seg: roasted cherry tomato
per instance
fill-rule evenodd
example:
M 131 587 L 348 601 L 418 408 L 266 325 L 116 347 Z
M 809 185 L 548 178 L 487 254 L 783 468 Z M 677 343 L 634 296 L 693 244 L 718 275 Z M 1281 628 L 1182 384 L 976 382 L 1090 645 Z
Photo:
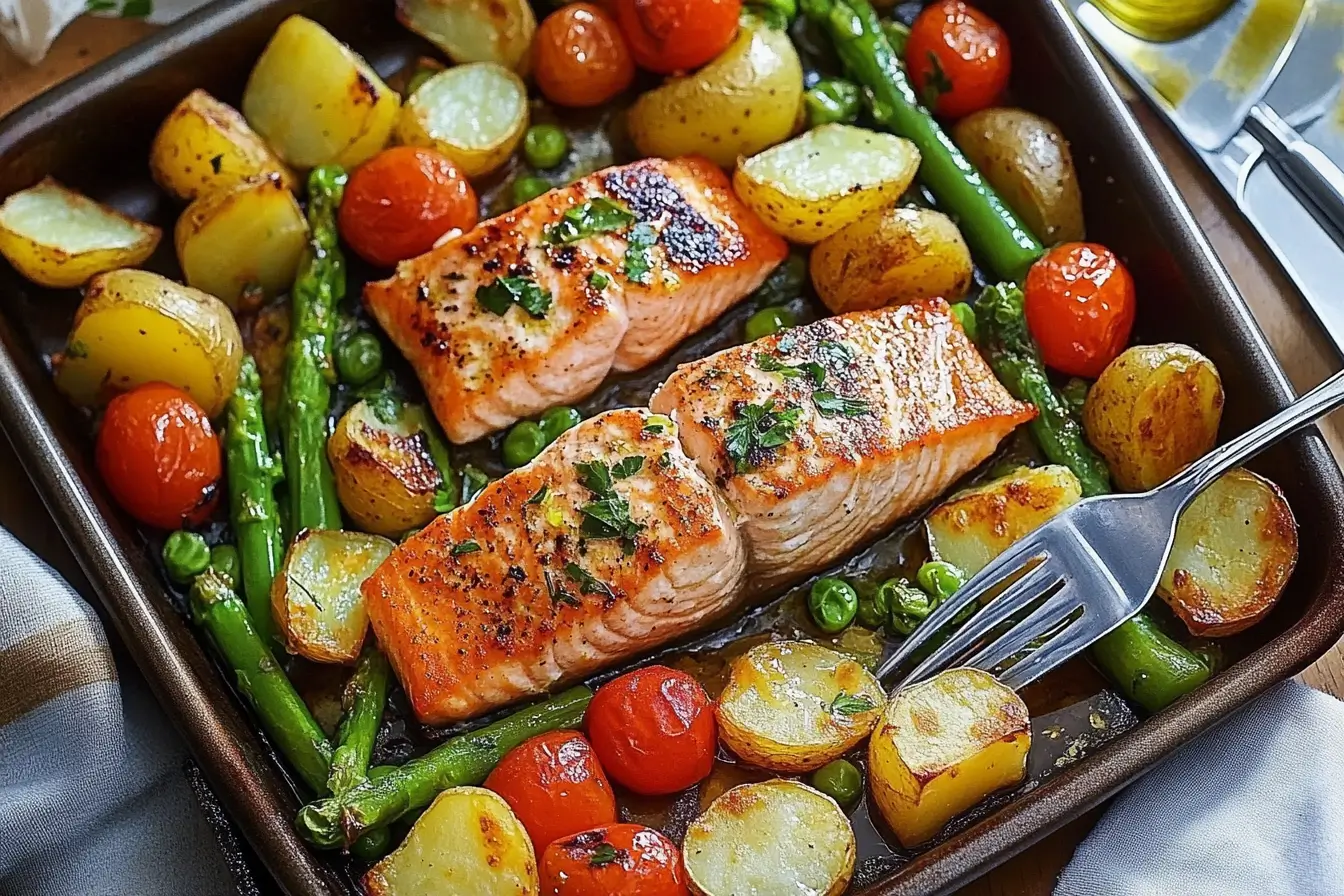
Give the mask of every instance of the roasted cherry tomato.
M 508 753 L 486 779 L 485 786 L 503 797 L 528 832 L 538 854 L 552 841 L 591 827 L 617 821 L 616 805 L 612 789 L 589 742 L 577 731 L 559 730 L 530 738 Z
M 627 88 L 633 79 L 635 71 L 631 56 L 617 23 L 605 10 L 591 3 L 580 2 L 566 5 L 546 17 L 534 37 L 534 75 L 540 90 L 549 100 L 561 106 L 589 107 L 603 104 Z
M 635 61 L 640 67 L 657 73 L 666 74 L 697 68 L 712 60 L 724 51 L 735 36 L 742 7 L 742 0 L 615 0 L 615 14 Z
M 603 767 L 613 779 L 630 790 L 647 795 L 668 794 L 684 789 L 709 776 L 714 764 L 717 730 L 712 703 L 699 683 L 688 674 L 662 666 L 652 666 L 623 675 L 599 688 L 586 713 L 585 722 L 593 747 Z
M 905 50 L 907 66 L 922 103 L 937 115 L 958 118 L 993 105 L 1007 86 L 1011 67 L 1010 47 L 1006 34 L 991 18 L 960 0 L 942 0 L 925 7 L 912 26 Z
M 689 892 L 679 850 L 672 841 L 658 831 L 636 824 L 610 824 L 554 841 L 541 854 L 539 865 L 542 896 L 686 896 Z
M 374 265 L 389 266 L 429 251 L 440 237 L 455 228 L 465 231 L 476 225 L 479 205 L 474 190 L 450 160 L 434 150 L 399 145 L 383 151 L 356 169 L 349 179 L 339 211 L 338 225 L 342 237 L 362 257 Z
M 202 522 L 209 515 L 217 502 L 222 463 L 219 442 L 203 409 L 184 391 L 162 383 L 147 383 L 116 397 L 108 404 L 96 442 L 96 465 L 114 499 L 135 519 L 158 528 L 173 529 Z
M 1026 320 L 1046 365 L 1063 373 L 1094 379 L 1127 345 L 1134 320 L 1136 303 L 1133 279 L 1123 264 L 1108 248 L 1092 243 L 1066 243 L 1053 248 L 1033 265 L 1027 276 L 1024 295 Z

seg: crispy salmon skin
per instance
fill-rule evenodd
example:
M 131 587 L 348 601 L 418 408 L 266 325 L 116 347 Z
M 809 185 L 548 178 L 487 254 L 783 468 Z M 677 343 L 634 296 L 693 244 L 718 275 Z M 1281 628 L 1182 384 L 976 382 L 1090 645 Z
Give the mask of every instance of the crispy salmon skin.
M 468 718 L 588 674 L 689 632 L 729 610 L 741 593 L 746 562 L 744 546 L 721 497 L 681 448 L 672 423 L 643 409 L 604 412 L 564 434 L 534 462 L 492 483 L 469 504 L 443 516 L 401 545 L 361 588 L 376 635 L 422 721 L 437 725 Z
M 733 195 L 724 172 L 700 158 L 669 160 L 650 159 L 597 172 L 487 221 L 426 254 L 400 264 L 392 278 L 365 286 L 364 303 L 417 373 L 438 420 L 453 443 L 468 442 L 553 406 L 572 403 L 593 392 L 611 369 L 633 370 L 651 363 L 755 289 L 786 256 L 787 246 Z

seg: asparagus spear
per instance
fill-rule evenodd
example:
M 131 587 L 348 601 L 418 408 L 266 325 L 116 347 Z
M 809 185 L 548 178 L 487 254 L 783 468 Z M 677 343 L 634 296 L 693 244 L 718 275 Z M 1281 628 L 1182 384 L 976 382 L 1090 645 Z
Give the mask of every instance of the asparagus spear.
M 280 419 L 285 468 L 291 502 L 289 528 L 291 536 L 304 529 L 340 529 L 340 509 L 326 449 L 332 385 L 336 379 L 332 354 L 337 304 L 345 292 L 344 260 L 339 249 L 335 217 L 347 178 L 342 168 L 322 165 L 310 172 L 308 216 L 311 230 L 309 252 L 301 264 L 292 293 L 292 337 L 286 349 L 286 366 Z
M 343 692 L 342 700 L 344 712 L 337 735 L 337 745 L 333 754 L 327 788 L 333 795 L 342 795 L 366 778 L 378 729 L 381 723 L 386 702 L 390 671 L 389 663 L 375 645 L 369 644 L 365 648 L 354 671 Z
M 1150 617 L 1140 613 L 1103 637 L 1092 648 L 1092 656 L 1095 662 L 1127 698 L 1137 703 L 1150 713 L 1158 711 L 1207 680 L 1211 674 L 1209 666 L 1199 657 L 1163 633 Z
M 260 635 L 243 603 L 226 584 L 222 576 L 211 569 L 196 578 L 190 593 L 193 620 L 206 631 L 236 675 L 239 689 L 254 710 L 268 736 L 306 785 L 315 793 L 321 793 L 326 785 L 331 757 L 331 748 L 322 730 L 274 658 L 269 647 Z
M 454 738 L 380 778 L 366 780 L 345 793 L 311 803 L 301 809 L 296 822 L 302 836 L 319 847 L 333 848 L 353 843 L 366 832 L 386 826 L 412 810 L 428 805 L 439 792 L 450 787 L 480 783 L 507 752 L 528 738 L 554 729 L 578 727 L 593 693 L 588 688 L 580 686 L 568 690 L 551 699 L 472 732 Z
M 281 473 L 279 462 L 271 455 L 263 415 L 261 381 L 256 363 L 251 355 L 245 355 L 241 366 L 235 391 L 229 402 L 224 444 L 232 520 L 239 553 L 243 593 L 254 624 L 268 645 L 276 635 L 270 603 L 271 583 L 283 560 L 284 544 L 281 535 L 274 486 Z
M 864 87 L 874 120 L 886 129 L 915 143 L 922 156 L 919 179 L 930 188 L 940 203 L 955 219 L 970 245 L 998 276 L 1019 281 L 1033 262 L 1042 254 L 1044 248 L 983 178 L 931 116 L 922 108 L 902 66 L 901 60 L 868 0 L 801 0 L 804 15 L 830 35 L 839 58 L 852 79 Z

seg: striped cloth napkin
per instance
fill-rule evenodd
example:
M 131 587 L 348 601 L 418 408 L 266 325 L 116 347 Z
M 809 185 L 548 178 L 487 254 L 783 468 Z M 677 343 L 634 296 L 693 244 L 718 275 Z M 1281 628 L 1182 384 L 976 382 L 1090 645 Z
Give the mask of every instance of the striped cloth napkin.
M 0 895 L 19 896 L 229 896 L 238 890 L 183 774 L 186 752 L 135 671 L 122 681 L 96 614 L 68 584 L 5 531 L 0 528 Z

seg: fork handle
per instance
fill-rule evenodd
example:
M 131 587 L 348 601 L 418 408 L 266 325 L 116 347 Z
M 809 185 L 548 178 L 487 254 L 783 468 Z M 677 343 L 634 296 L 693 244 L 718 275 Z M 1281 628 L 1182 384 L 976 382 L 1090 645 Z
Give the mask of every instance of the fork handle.
M 1344 404 L 1344 371 L 1336 374 L 1267 420 L 1212 451 L 1193 463 L 1158 490 L 1178 495 L 1182 508 L 1220 476 L 1289 434 Z

